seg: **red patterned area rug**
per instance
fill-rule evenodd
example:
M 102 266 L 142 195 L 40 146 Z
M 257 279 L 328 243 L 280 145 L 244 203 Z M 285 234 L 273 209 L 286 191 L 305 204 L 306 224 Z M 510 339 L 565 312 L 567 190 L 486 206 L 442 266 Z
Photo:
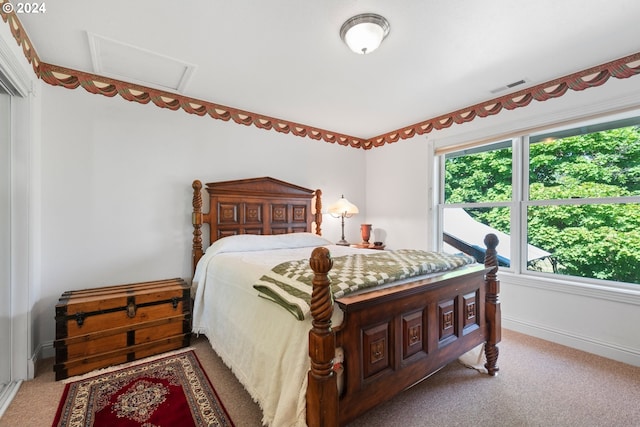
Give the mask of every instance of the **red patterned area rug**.
M 86 427 L 90 426 L 121 427 L 135 426 L 139 427 L 212 426 L 234 426 L 192 349 L 181 353 L 143 360 L 82 377 L 66 385 L 53 425 L 55 427 Z

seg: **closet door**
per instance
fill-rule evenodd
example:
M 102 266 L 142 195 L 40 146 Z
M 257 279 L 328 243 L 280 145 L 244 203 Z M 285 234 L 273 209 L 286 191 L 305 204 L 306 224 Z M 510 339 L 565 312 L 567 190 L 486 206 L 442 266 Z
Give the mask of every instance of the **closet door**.
M 9 95 L 3 92 L 2 86 L 0 86 L 0 344 L 0 391 L 11 379 L 12 344 L 11 329 L 11 271 L 10 267 L 11 239 L 10 231 L 11 227 L 10 217 L 11 193 L 11 185 L 10 118 L 10 105 L 11 99 Z

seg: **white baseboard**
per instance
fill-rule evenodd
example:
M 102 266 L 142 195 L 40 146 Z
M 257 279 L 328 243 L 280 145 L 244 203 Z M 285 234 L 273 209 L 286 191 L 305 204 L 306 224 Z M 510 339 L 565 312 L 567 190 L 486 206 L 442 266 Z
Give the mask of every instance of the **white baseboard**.
M 55 350 L 53 345 L 53 341 L 49 341 L 40 346 L 40 358 L 42 359 L 51 358 L 55 356 Z
M 621 346 L 621 345 L 601 341 L 585 336 L 580 336 L 574 333 L 543 325 L 508 317 L 509 316 L 502 316 L 502 325 L 504 328 L 553 342 L 590 353 L 632 365 L 640 367 L 640 349 Z
M 0 387 L 0 419 L 1 419 L 9 405 L 12 401 L 20 387 L 22 381 L 14 381 Z
M 43 344 L 38 345 L 28 362 L 28 379 L 34 379 L 37 368 L 38 361 L 48 358 L 51 358 L 55 356 L 55 351 L 53 345 L 53 341 L 50 341 Z

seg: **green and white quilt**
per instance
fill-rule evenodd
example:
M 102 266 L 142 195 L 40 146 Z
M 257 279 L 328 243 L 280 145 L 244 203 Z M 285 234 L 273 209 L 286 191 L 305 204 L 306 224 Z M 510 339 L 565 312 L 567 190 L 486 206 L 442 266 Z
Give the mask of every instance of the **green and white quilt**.
M 409 249 L 383 251 L 375 254 L 357 253 L 333 258 L 333 266 L 328 275 L 331 280 L 330 288 L 334 298 L 339 298 L 357 291 L 405 279 L 427 274 L 448 271 L 469 264 L 475 263 L 475 259 L 465 255 L 455 255 L 443 253 Z M 260 278 L 254 286 L 263 297 L 270 299 L 287 309 L 300 321 L 310 316 L 310 304 L 312 289 L 313 272 L 309 265 L 309 258 L 281 263 Z

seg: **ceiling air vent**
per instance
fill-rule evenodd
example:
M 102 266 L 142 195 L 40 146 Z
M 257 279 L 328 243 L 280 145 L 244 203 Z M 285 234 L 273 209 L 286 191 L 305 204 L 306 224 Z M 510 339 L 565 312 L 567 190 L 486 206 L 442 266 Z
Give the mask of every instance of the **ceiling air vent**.
M 511 83 L 506 85 L 508 88 L 512 88 L 514 87 L 525 83 L 525 80 L 519 80 L 519 81 Z
M 494 94 L 497 93 L 504 91 L 508 89 L 511 89 L 515 87 L 526 83 L 528 79 L 522 79 L 508 84 L 504 86 L 499 87 L 492 90 L 490 92 Z

